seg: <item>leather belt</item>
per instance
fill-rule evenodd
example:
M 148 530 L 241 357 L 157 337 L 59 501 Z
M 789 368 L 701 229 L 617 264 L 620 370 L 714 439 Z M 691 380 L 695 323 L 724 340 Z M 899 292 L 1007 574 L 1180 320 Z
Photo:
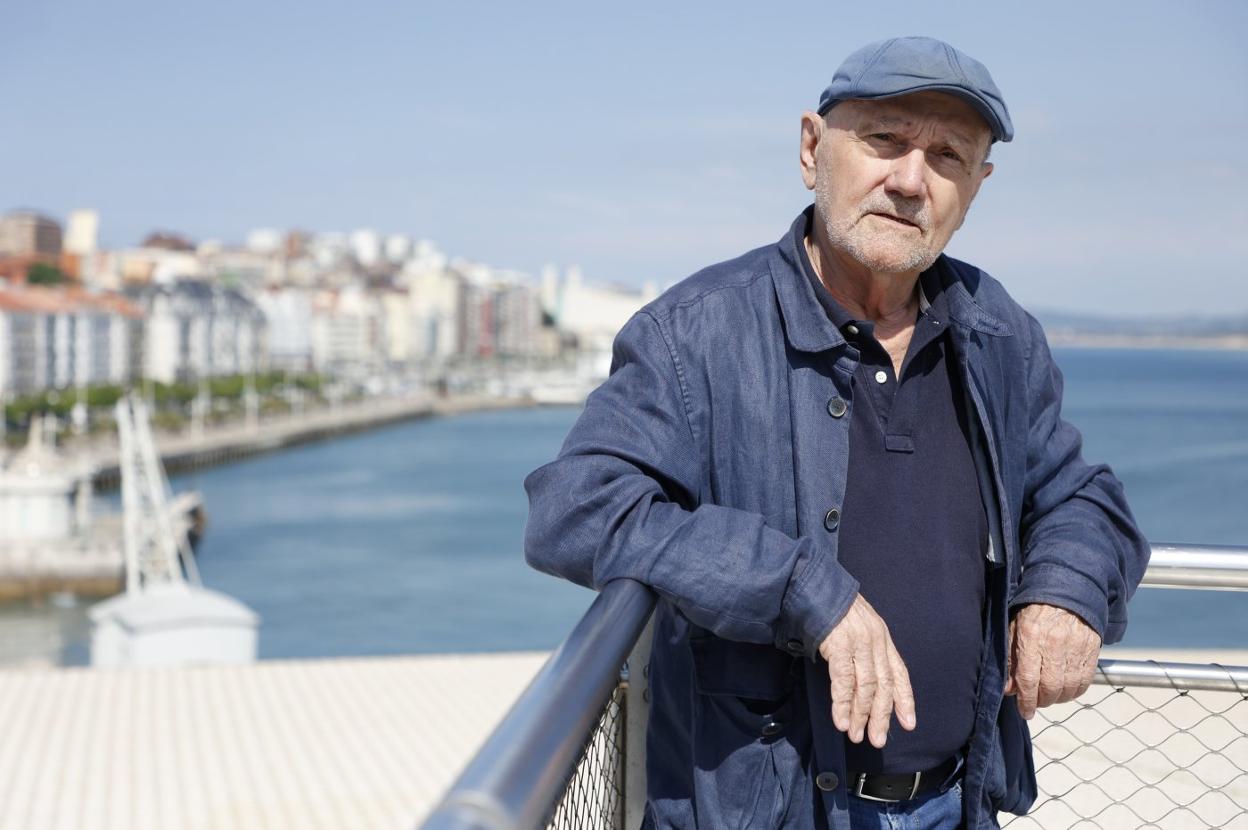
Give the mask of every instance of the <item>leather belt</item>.
M 895 802 L 909 800 L 938 790 L 958 768 L 958 758 L 954 757 L 930 769 L 913 773 L 876 774 L 860 773 L 851 773 L 851 794 L 867 800 L 883 802 Z

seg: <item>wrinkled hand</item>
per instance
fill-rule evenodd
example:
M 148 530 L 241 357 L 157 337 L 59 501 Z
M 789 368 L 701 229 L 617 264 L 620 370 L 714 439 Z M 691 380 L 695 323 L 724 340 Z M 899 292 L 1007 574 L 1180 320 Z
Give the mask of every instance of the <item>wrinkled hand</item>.
M 1024 718 L 1030 720 L 1039 708 L 1076 699 L 1087 690 L 1095 673 L 1101 642 L 1100 636 L 1078 616 L 1064 609 L 1044 604 L 1031 604 L 1023 607 L 1015 616 L 1010 625 L 1006 695 L 1016 694 L 1018 710 Z
M 913 730 L 916 724 L 914 698 L 907 670 L 889 635 L 886 624 L 862 596 L 858 594 L 847 613 L 819 646 L 819 652 L 828 663 L 831 688 L 833 722 L 837 729 L 846 733 L 853 742 L 860 744 L 866 732 L 872 745 L 878 748 L 885 746 L 890 721 L 894 710 L 903 729 Z

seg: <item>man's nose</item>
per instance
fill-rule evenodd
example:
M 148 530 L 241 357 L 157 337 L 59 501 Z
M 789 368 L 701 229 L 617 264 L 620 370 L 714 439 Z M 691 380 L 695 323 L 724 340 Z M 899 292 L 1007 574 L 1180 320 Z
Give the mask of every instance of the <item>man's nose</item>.
M 925 179 L 926 159 L 924 151 L 920 148 L 912 148 L 907 152 L 893 159 L 890 173 L 885 185 L 886 190 L 902 196 L 911 197 L 923 196 L 925 192 Z

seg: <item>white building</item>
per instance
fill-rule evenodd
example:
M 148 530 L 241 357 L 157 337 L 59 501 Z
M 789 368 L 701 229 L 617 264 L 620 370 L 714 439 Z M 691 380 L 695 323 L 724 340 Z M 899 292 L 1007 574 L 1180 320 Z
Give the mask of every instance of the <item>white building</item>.
M 143 315 L 141 309 L 116 295 L 63 286 L 53 287 L 27 286 L 0 290 L 0 394 L 35 392 L 48 389 L 111 383 L 126 384 L 136 379 L 141 369 L 138 358 L 143 340 Z
M 414 248 L 412 238 L 404 234 L 391 234 L 385 238 L 384 249 L 385 259 L 392 264 L 399 265 L 403 264 L 412 256 Z
M 319 269 L 328 270 L 339 268 L 344 262 L 350 251 L 347 238 L 344 234 L 335 232 L 316 234 L 308 243 L 308 252 Z
M 146 309 L 148 321 L 145 354 L 145 376 L 161 382 L 190 381 L 205 377 L 263 371 L 268 365 L 264 315 L 259 308 L 239 291 L 200 280 L 179 280 L 169 283 L 132 287 L 125 293 L 136 303 Z
M 351 233 L 349 239 L 350 251 L 359 265 L 368 268 L 380 263 L 382 259 L 382 241 L 381 236 L 377 231 L 370 229 L 360 229 Z
M 309 289 L 288 287 L 281 288 L 271 287 L 256 295 L 256 303 L 266 317 L 268 350 L 271 367 L 293 371 L 308 371 L 314 363 L 312 344 L 313 292 Z
M 351 285 L 340 289 L 322 290 L 314 295 L 312 309 L 311 342 L 313 365 L 316 370 L 335 374 L 360 375 L 377 371 L 385 361 L 384 315 L 380 301 L 377 296 L 366 291 L 360 285 Z
M 545 309 L 559 329 L 574 335 L 581 349 L 593 351 L 610 351 L 614 337 L 633 314 L 659 294 L 654 283 L 646 283 L 640 291 L 616 287 L 586 286 L 579 268 L 573 266 L 568 269 L 562 282 L 553 279 L 550 270 L 543 273 L 542 298 Z
M 423 343 L 420 336 L 420 329 L 410 291 L 404 288 L 394 288 L 380 292 L 379 296 L 384 322 L 385 341 L 382 348 L 385 359 L 389 364 L 409 364 L 420 361 Z
M 413 258 L 399 275 L 399 283 L 406 287 L 411 308 L 411 342 L 413 359 L 436 362 L 448 359 L 456 353 L 459 341 L 459 324 L 460 276 L 446 268 L 444 258 L 430 255 L 427 249 L 426 255 Z
M 68 217 L 66 229 L 63 239 L 63 248 L 65 252 L 85 257 L 94 254 L 98 249 L 99 221 L 99 215 L 97 211 L 87 209 L 73 210 Z
M 241 288 L 250 293 L 258 292 L 263 286 L 283 282 L 283 260 L 275 254 L 259 252 L 250 248 L 245 249 L 225 248 L 209 251 L 200 250 L 198 258 L 200 262 L 199 274 L 204 278 L 227 287 Z
M 249 231 L 246 237 L 245 247 L 249 252 L 265 256 L 271 256 L 279 253 L 283 247 L 283 233 L 278 230 L 266 228 Z

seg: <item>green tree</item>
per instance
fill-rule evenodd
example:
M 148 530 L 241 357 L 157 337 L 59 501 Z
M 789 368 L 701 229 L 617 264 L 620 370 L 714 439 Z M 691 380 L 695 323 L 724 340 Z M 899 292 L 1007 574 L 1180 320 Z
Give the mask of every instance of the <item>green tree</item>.
M 37 285 L 53 285 L 65 283 L 68 278 L 60 269 L 53 265 L 41 262 L 36 262 L 30 266 L 27 272 L 27 283 Z

